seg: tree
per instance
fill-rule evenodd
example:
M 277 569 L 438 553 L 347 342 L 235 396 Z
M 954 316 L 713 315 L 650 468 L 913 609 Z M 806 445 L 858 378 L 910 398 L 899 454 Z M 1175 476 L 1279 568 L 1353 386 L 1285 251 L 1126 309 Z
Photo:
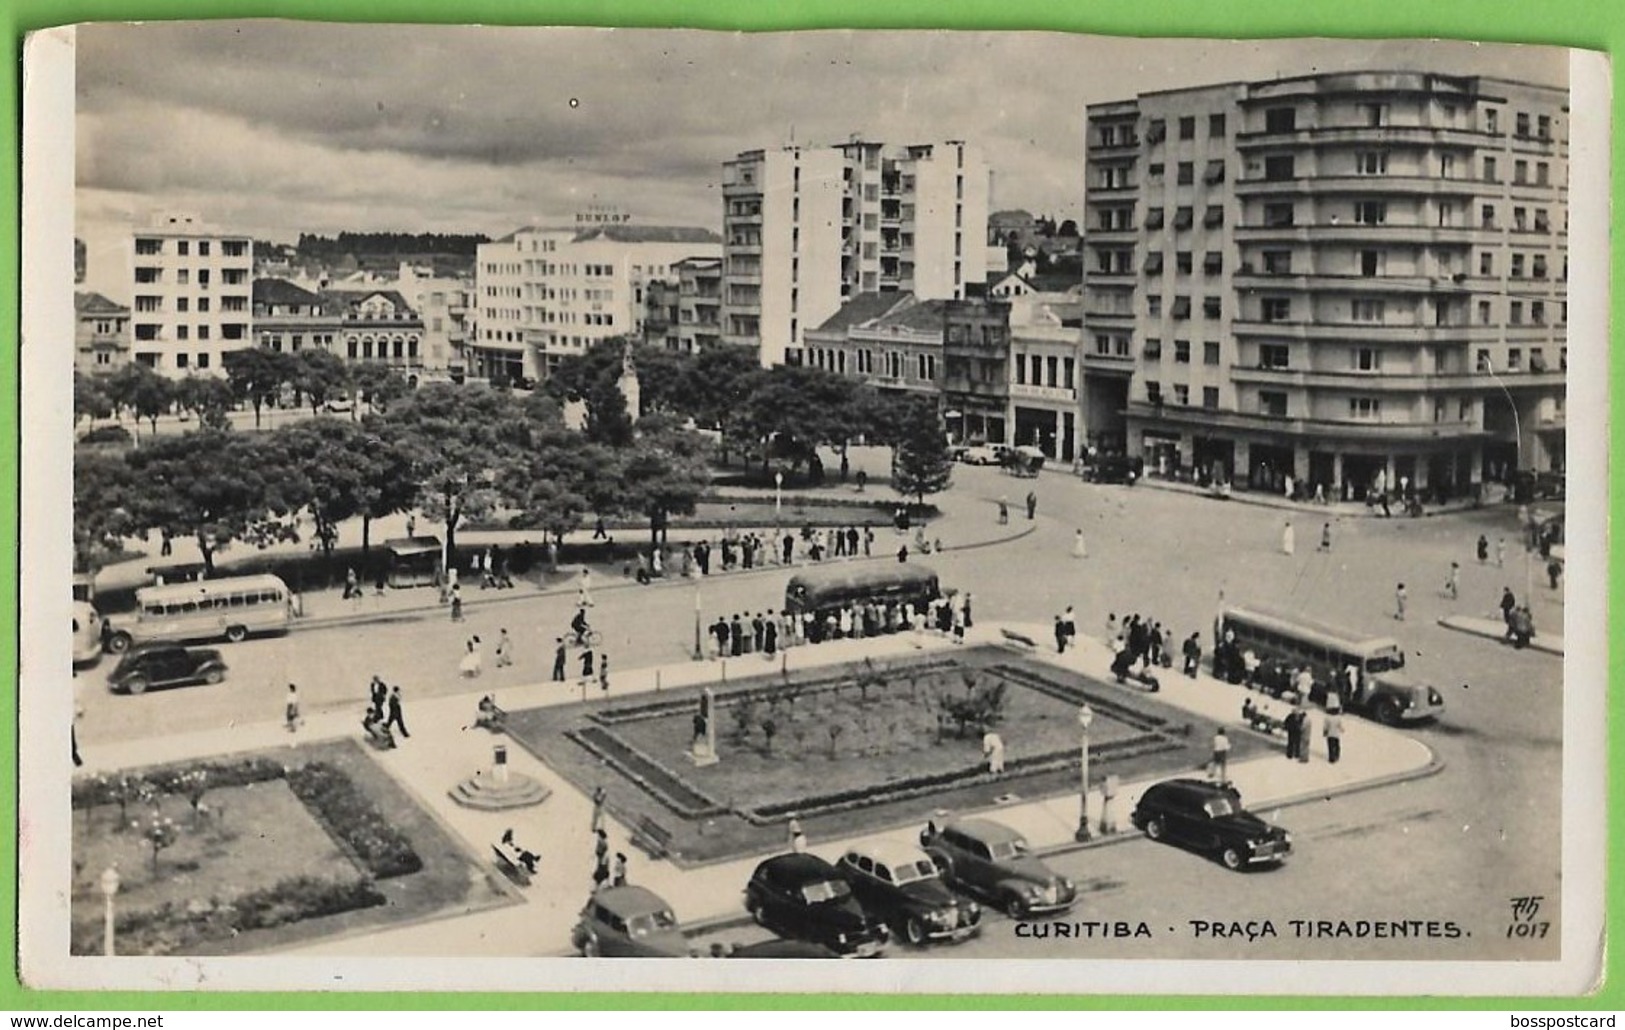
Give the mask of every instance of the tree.
M 128 408 L 136 420 L 147 418 L 153 434 L 156 435 L 156 418 L 169 411 L 174 399 L 174 390 L 171 382 L 148 366 L 132 363 L 124 366 L 111 376 L 107 383 L 108 395 L 115 408 Z
M 343 360 L 325 349 L 317 348 L 306 348 L 294 355 L 295 372 L 292 382 L 310 404 L 313 414 L 318 414 L 322 405 L 329 399 L 347 394 L 350 389 L 350 370 Z
M 75 452 L 73 467 L 73 536 L 75 569 L 94 573 L 112 553 L 118 551 L 121 539 L 138 531 L 129 509 L 136 490 L 136 481 L 124 454 L 110 455 L 94 448 L 81 448 Z
M 73 384 L 74 388 L 74 424 L 76 429 L 81 419 L 88 418 L 93 422 L 98 419 L 111 417 L 114 413 L 114 407 L 108 392 L 106 376 L 88 375 L 75 371 Z
M 777 733 L 779 728 L 775 720 L 771 716 L 763 719 L 760 725 L 765 738 L 765 752 L 771 756 L 772 750 L 773 740 Z
M 910 402 L 901 415 L 898 438 L 893 442 L 892 485 L 902 495 L 915 497 L 917 503 L 923 503 L 925 495 L 945 490 L 951 482 L 952 461 L 947 442 L 947 436 L 934 402 L 923 398 Z
M 225 352 L 221 357 L 228 381 L 238 398 L 250 403 L 254 409 L 256 429 L 260 428 L 263 406 L 278 397 L 283 387 L 294 382 L 298 370 L 293 355 L 260 347 L 248 347 Z
M 158 529 L 172 536 L 192 536 L 196 541 L 207 574 L 213 574 L 215 553 L 237 540 L 259 544 L 298 538 L 287 518 L 299 506 L 290 500 L 285 465 L 255 437 L 214 430 L 201 430 L 183 435 L 158 438 L 126 455 L 133 481 L 141 488 L 130 492 L 127 501 L 132 525 L 139 531 Z
M 751 392 L 744 402 L 737 429 L 762 448 L 764 470 L 774 452 L 789 460 L 793 468 L 811 461 L 819 445 L 839 446 L 863 432 L 863 418 L 859 403 L 859 385 L 853 380 L 818 368 L 802 366 L 776 366 L 751 379 Z
M 211 376 L 189 376 L 175 383 L 175 402 L 182 410 L 189 411 L 196 415 L 201 426 L 212 429 L 223 430 L 229 428 L 229 413 L 233 406 L 234 392 L 228 382 Z
M 376 412 L 386 411 L 389 405 L 403 398 L 411 392 L 411 387 L 403 376 L 391 366 L 374 363 L 364 363 L 351 368 L 351 385 L 356 403 L 352 411 L 353 418 L 358 416 L 361 402 L 365 402 Z
M 619 458 L 612 449 L 582 439 L 580 435 L 563 429 L 555 410 L 550 417 L 551 427 L 543 430 L 534 449 L 522 457 L 517 471 L 504 479 L 504 502 L 517 511 L 509 524 L 518 529 L 539 528 L 561 545 L 565 534 L 577 528 L 586 514 L 592 511 L 615 511 L 620 503 L 612 482 Z M 549 550 L 556 560 L 558 547 Z
M 149 846 L 151 852 L 153 875 L 157 877 L 159 870 L 159 854 L 174 844 L 178 838 L 178 829 L 170 817 L 163 815 L 155 808 L 149 819 L 140 822 L 140 834 Z
M 279 470 L 287 504 L 310 511 L 324 556 L 330 559 L 341 522 L 358 517 L 363 518 L 363 562 L 367 556 L 370 519 L 406 509 L 416 493 L 416 484 L 411 477 L 411 456 L 383 426 L 369 427 L 336 419 L 314 419 L 281 427 L 265 441 L 265 462 Z
M 647 419 L 632 446 L 613 452 L 614 466 L 598 492 L 610 510 L 640 514 L 649 519 L 652 544 L 663 544 L 669 515 L 691 514 L 701 494 L 711 481 L 710 468 L 705 458 L 710 444 L 699 434 L 675 427 L 669 419 L 657 416 Z

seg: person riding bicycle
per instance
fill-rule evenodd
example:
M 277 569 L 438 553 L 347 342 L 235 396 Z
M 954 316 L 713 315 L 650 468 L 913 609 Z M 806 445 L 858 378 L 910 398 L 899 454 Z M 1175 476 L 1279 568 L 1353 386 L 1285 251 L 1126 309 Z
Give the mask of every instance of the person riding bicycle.
M 570 626 L 574 639 L 578 646 L 584 646 L 588 639 L 591 632 L 585 613 L 585 608 L 578 608 L 575 615 L 570 622 Z

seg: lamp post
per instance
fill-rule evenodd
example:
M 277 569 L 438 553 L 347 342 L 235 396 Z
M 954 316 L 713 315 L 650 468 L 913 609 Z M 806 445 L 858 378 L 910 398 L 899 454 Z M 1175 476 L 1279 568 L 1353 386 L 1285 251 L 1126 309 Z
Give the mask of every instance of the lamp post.
M 702 631 L 702 607 L 701 584 L 699 578 L 696 578 L 694 593 L 694 633 L 693 660 L 699 661 L 704 659 L 704 655 Z
M 1086 702 L 1078 709 L 1077 718 L 1080 734 L 1080 815 L 1078 828 L 1074 836 L 1075 841 L 1082 842 L 1091 840 L 1093 835 L 1088 817 L 1089 771 L 1089 730 L 1094 717 L 1092 710 Z
M 114 934 L 115 920 L 114 898 L 120 887 L 120 877 L 115 867 L 110 866 L 101 873 L 98 881 L 100 890 L 104 898 L 104 955 L 110 957 L 116 955 Z
M 775 528 L 777 529 L 781 523 L 782 485 L 784 477 L 782 470 L 775 472 L 774 476 L 775 488 Z
M 1518 475 L 1522 470 L 1522 442 L 1521 425 L 1515 399 L 1499 376 L 1494 371 L 1492 363 L 1487 357 L 1482 363 L 1482 367 L 1506 398 L 1511 412 L 1514 424 L 1516 465 L 1514 480 L 1514 491 L 1518 480 Z M 1525 604 L 1529 603 L 1533 593 L 1532 578 L 1532 536 L 1529 525 L 1520 523 L 1519 530 L 1525 550 Z

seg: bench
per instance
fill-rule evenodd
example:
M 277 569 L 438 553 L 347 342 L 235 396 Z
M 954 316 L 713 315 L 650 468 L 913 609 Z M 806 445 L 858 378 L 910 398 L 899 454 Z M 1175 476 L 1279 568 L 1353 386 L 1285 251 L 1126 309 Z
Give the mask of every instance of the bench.
M 376 749 L 381 750 L 388 750 L 397 747 L 393 734 L 385 723 L 364 720 L 362 724 L 368 743 Z
M 1029 636 L 1007 628 L 1003 628 L 1000 633 L 1007 642 L 1017 644 L 1031 650 L 1037 650 L 1038 644 Z
M 1284 732 L 1284 720 L 1276 718 L 1260 707 L 1244 708 L 1243 716 L 1249 728 L 1259 732 L 1271 735 L 1280 732 Z
M 671 851 L 672 832 L 647 816 L 638 818 L 631 840 L 632 844 L 645 852 L 653 859 L 667 858 Z
M 505 732 L 506 726 L 507 712 L 499 707 L 493 706 L 489 709 L 482 709 L 478 713 L 474 724 L 475 728 L 482 728 L 494 733 Z
M 524 858 L 529 853 L 515 844 L 504 843 L 499 841 L 491 845 L 497 866 L 502 872 L 521 886 L 528 886 L 532 881 L 534 861 L 537 856 L 531 855 L 532 861 L 527 863 Z

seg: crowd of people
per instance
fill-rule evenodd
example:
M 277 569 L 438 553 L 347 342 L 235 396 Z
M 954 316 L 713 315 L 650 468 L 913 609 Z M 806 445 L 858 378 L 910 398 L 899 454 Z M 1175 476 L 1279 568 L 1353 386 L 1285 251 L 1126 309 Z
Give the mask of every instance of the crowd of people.
M 789 610 L 736 613 L 729 617 L 720 616 L 709 626 L 712 656 L 735 657 L 757 654 L 770 658 L 785 648 L 834 640 L 867 638 L 908 631 L 935 632 L 963 643 L 965 632 L 972 624 L 972 598 L 968 592 L 957 592 L 928 601 L 856 602 L 833 608 L 795 612 Z

